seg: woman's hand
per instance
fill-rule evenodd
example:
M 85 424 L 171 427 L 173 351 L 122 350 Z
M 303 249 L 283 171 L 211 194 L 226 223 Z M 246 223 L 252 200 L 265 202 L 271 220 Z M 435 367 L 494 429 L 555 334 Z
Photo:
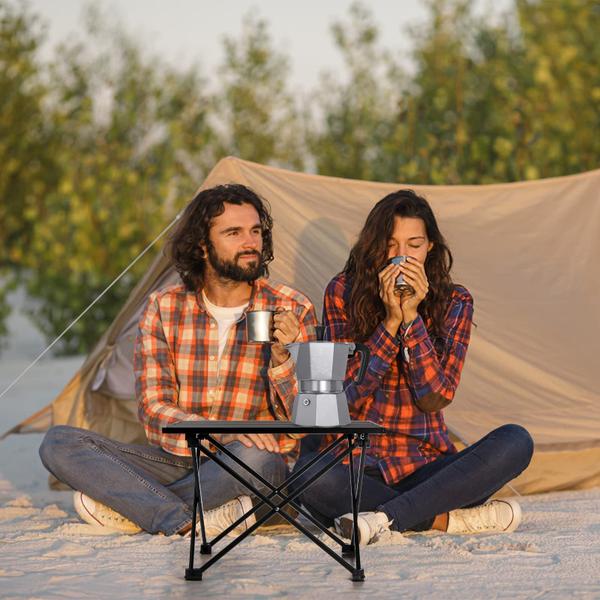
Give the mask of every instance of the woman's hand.
M 383 302 L 386 313 L 384 320 L 384 326 L 391 335 L 396 336 L 399 327 L 403 320 L 403 309 L 402 309 L 399 296 L 395 292 L 395 284 L 397 276 L 401 273 L 399 266 L 391 263 L 378 273 L 379 283 L 379 294 Z
M 404 294 L 400 297 L 400 301 L 403 317 L 404 324 L 407 325 L 413 321 L 417 316 L 417 309 L 419 305 L 426 296 L 429 290 L 429 286 L 423 263 L 412 257 L 407 257 L 406 262 L 400 264 L 399 268 L 405 280 L 414 290 L 414 294 Z

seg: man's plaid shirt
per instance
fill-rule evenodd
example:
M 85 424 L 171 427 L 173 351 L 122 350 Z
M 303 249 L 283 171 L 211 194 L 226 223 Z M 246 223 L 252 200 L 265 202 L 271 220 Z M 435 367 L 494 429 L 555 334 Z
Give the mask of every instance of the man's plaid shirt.
M 371 436 L 368 452 L 369 464 L 377 464 L 387 484 L 392 485 L 443 453 L 455 453 L 456 449 L 450 439 L 441 411 L 423 413 L 415 403 L 434 395 L 446 402 L 452 401 L 459 380 L 470 337 L 473 311 L 473 298 L 465 287 L 455 286 L 445 317 L 446 337 L 432 339 L 422 318 L 418 316 L 405 332 L 402 326 L 397 336 L 391 336 L 381 322 L 365 343 L 372 355 L 362 385 L 350 383 L 357 373 L 360 362 L 358 355 L 349 360 L 346 383 L 352 419 L 369 420 L 382 425 L 389 430 L 388 434 Z M 348 341 L 346 305 L 351 290 L 343 273 L 336 276 L 329 284 L 325 292 L 323 314 L 326 338 L 335 341 Z
M 270 367 L 270 345 L 247 343 L 245 329 L 245 312 L 252 310 L 273 310 L 280 308 L 293 311 L 299 319 L 301 330 L 298 341 L 314 340 L 316 320 L 314 308 L 309 299 L 292 288 L 260 279 L 255 282 L 249 305 L 240 320 L 231 327 L 218 370 L 218 325 L 205 308 L 200 294 L 187 291 L 183 285 L 176 285 L 152 293 L 140 321 L 134 356 L 138 413 L 150 443 L 176 455 L 190 456 L 184 436 L 162 433 L 162 427 L 180 420 L 289 420 L 297 386 L 294 363 L 291 359 L 276 367 Z M 283 451 L 287 453 L 296 447 L 298 441 L 286 436 L 277 436 Z

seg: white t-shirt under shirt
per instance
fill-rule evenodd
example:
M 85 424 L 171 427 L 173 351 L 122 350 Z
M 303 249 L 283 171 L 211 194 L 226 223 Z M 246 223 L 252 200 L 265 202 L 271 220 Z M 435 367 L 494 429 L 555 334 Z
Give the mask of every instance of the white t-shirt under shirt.
M 218 326 L 218 337 L 219 341 L 218 352 L 218 360 L 219 366 L 223 351 L 225 347 L 229 331 L 233 324 L 239 320 L 249 303 L 248 302 L 240 306 L 230 307 L 226 307 L 218 306 L 210 302 L 202 290 L 203 301 L 207 310 L 217 322 Z

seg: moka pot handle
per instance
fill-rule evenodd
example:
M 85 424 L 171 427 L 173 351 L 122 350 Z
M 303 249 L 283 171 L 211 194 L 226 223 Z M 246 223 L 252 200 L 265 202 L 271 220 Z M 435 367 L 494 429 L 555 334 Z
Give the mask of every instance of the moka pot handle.
M 354 379 L 354 383 L 358 385 L 362 383 L 365 374 L 369 363 L 370 357 L 370 352 L 367 346 L 361 343 L 353 343 L 354 348 L 350 352 L 351 357 L 358 351 L 361 355 L 361 361 L 358 373 Z

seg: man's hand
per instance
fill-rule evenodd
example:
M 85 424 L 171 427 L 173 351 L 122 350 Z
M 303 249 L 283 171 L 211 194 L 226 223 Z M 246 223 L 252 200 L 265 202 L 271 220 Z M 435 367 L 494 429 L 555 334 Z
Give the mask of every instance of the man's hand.
M 289 357 L 289 353 L 284 346 L 296 341 L 300 334 L 300 323 L 295 314 L 291 311 L 280 310 L 274 314 L 273 320 L 274 334 L 273 332 L 274 341 L 271 347 L 272 366 L 277 366 L 286 361 Z
M 278 442 L 272 434 L 222 434 L 213 436 L 224 445 L 228 444 L 234 441 L 238 441 L 248 448 L 254 446 L 261 450 L 265 450 L 269 452 L 278 453 L 282 453 Z

